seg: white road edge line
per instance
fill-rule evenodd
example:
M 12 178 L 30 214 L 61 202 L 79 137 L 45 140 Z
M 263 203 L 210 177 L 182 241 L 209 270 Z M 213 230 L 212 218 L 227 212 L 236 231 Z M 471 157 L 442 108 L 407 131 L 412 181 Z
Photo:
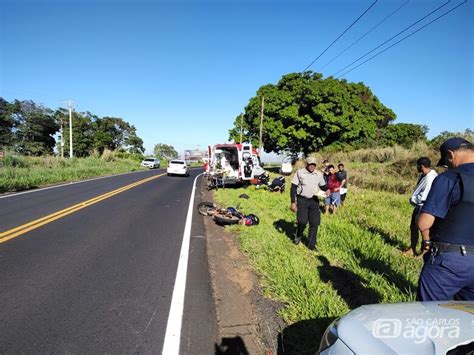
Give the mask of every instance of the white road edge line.
M 201 173 L 195 178 L 189 204 L 183 236 L 178 265 L 169 314 L 167 324 L 162 354 L 165 355 L 179 354 L 182 322 L 186 284 L 189 249 L 191 234 L 192 219 L 196 186 L 197 179 L 203 174 Z

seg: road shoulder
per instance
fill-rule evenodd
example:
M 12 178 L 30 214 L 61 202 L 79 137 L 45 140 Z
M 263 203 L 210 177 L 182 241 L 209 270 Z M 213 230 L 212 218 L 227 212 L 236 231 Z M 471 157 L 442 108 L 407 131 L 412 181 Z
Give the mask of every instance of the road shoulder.
M 263 298 L 258 278 L 253 272 L 249 260 L 240 250 L 237 237 L 214 223 L 210 217 L 204 217 L 204 224 L 206 233 L 208 260 L 211 282 L 211 286 L 216 308 L 218 335 L 220 343 L 216 345 L 216 354 L 227 353 L 256 354 L 266 354 L 277 353 L 279 331 L 285 327 L 284 322 L 276 315 L 278 310 L 282 305 L 276 302 Z M 201 180 L 201 191 L 202 201 L 212 201 L 212 193 L 206 190 L 205 178 Z

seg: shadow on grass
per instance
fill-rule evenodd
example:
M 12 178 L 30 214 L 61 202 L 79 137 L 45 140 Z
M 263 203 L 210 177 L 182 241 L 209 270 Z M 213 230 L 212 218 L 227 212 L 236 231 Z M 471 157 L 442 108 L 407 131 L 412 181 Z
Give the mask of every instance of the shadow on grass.
M 292 241 L 294 240 L 296 233 L 296 221 L 290 221 L 292 222 L 283 219 L 279 219 L 273 223 L 273 225 L 277 231 L 283 233 Z
M 410 246 L 402 241 L 401 241 L 394 238 L 388 233 L 379 228 L 375 227 L 376 226 L 371 226 L 364 222 L 358 224 L 369 232 L 376 235 L 380 236 L 384 243 L 396 248 L 401 251 L 405 251 Z
M 416 287 L 413 283 L 406 279 L 404 275 L 398 271 L 392 269 L 392 267 L 381 260 L 373 258 L 367 257 L 358 250 L 354 250 L 354 254 L 359 261 L 360 266 L 370 270 L 375 273 L 382 274 L 387 280 L 395 285 L 402 292 L 407 294 L 411 294 L 416 292 Z
M 318 351 L 321 338 L 325 330 L 328 326 L 336 317 L 326 317 L 322 318 L 307 320 L 303 320 L 295 323 L 287 327 L 280 332 L 278 336 L 278 349 L 277 354 L 281 355 L 296 354 L 314 354 Z
M 331 265 L 328 259 L 321 255 L 317 257 L 322 264 L 323 265 L 317 267 L 318 269 L 320 278 L 324 282 L 330 283 L 339 296 L 344 299 L 348 306 L 353 309 L 365 304 L 379 303 L 382 299 L 379 293 L 369 287 L 364 286 L 364 280 L 356 274 L 340 267 Z
M 215 344 L 215 355 L 248 355 L 249 353 L 242 338 L 240 336 L 236 336 L 231 338 L 230 337 L 226 338 L 222 338 L 220 344 Z

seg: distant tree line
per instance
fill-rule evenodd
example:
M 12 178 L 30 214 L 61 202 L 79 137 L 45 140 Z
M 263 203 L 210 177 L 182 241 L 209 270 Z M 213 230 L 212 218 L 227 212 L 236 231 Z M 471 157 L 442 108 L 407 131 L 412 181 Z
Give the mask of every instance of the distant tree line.
M 49 154 L 53 154 L 56 146 L 56 152 L 60 152 L 60 146 L 55 137 L 63 127 L 62 134 L 64 138 L 64 155 L 69 156 L 69 114 L 67 110 L 62 108 L 55 110 L 45 107 L 30 100 L 8 102 L 0 96 L 0 148 L 10 148 L 21 154 L 37 156 Z M 133 154 L 144 154 L 143 140 L 136 133 L 136 128 L 122 118 L 114 117 L 99 117 L 89 112 L 72 112 L 73 154 L 77 157 L 85 157 L 90 155 L 95 151 L 101 153 L 106 149 L 126 151 Z
M 409 147 L 415 142 L 420 141 L 428 142 L 427 137 L 428 127 L 424 125 L 403 123 L 393 124 L 396 114 L 376 97 L 369 88 L 362 83 L 350 83 L 345 80 L 339 80 L 331 77 L 323 78 L 321 73 L 306 72 L 284 75 L 277 84 L 269 84 L 259 87 L 256 96 L 251 98 L 242 115 L 236 117 L 233 128 L 229 130 L 229 138 L 239 143 L 242 125 L 243 141 L 249 141 L 258 146 L 259 142 L 262 99 L 264 97 L 263 132 L 263 147 L 266 152 L 278 152 L 285 151 L 310 153 L 321 149 L 348 150 L 363 148 L 391 146 L 396 144 Z M 450 132 L 442 132 L 446 135 Z

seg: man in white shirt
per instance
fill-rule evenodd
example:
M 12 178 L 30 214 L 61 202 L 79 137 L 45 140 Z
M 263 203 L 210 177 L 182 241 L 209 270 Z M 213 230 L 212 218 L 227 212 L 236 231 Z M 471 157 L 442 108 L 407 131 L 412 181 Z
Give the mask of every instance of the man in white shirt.
M 410 225 L 411 241 L 411 248 L 415 256 L 418 255 L 417 248 L 419 238 L 418 219 L 421 208 L 428 196 L 433 180 L 436 178 L 437 174 L 435 170 L 431 169 L 431 163 L 429 158 L 425 157 L 422 157 L 417 160 L 417 169 L 420 174 L 419 175 L 415 190 L 410 198 L 410 204 L 414 206 Z

